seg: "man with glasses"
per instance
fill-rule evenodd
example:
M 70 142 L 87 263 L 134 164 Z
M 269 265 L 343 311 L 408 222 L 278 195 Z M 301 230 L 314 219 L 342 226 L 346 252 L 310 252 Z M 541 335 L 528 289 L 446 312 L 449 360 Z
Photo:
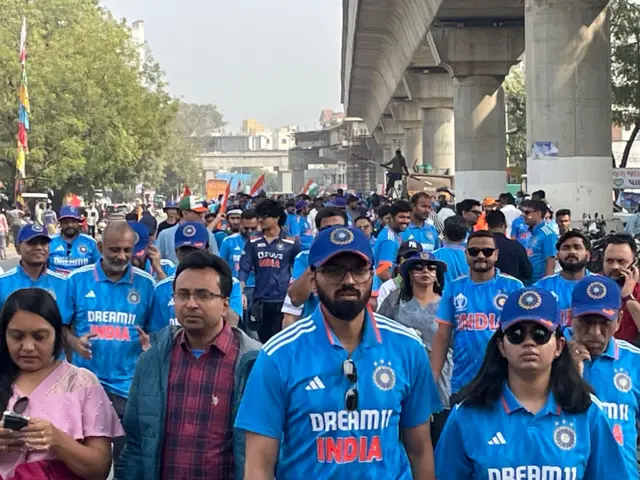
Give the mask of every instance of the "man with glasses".
M 232 273 L 224 260 L 200 249 L 180 261 L 175 277 L 174 294 L 176 315 L 179 326 L 164 329 L 152 335 L 153 347 L 141 356 L 132 384 L 123 424 L 129 436 L 129 441 L 118 464 L 115 477 L 121 480 L 138 480 L 144 478 L 239 480 L 244 479 L 244 436 L 233 429 L 232 418 L 240 402 L 259 344 L 225 321 L 232 289 Z
M 504 302 L 510 293 L 523 287 L 522 281 L 502 274 L 495 266 L 498 256 L 494 237 L 492 233 L 483 230 L 472 233 L 469 237 L 466 252 L 466 258 L 470 269 L 468 274 L 446 285 L 436 316 L 438 329 L 433 341 L 433 347 L 431 359 L 434 378 L 438 379 L 445 363 L 452 335 L 453 335 L 453 358 L 454 366 L 451 384 L 451 406 L 457 402 L 456 393 L 476 376 L 484 358 L 485 350 L 490 338 L 498 327 L 498 321 Z
M 525 200 L 522 205 L 524 221 L 529 228 L 531 235 L 527 247 L 527 252 L 533 268 L 533 274 L 526 284 L 531 285 L 545 277 L 554 274 L 556 266 L 556 261 L 558 236 L 554 231 L 552 227 L 545 222 L 545 216 L 547 212 L 547 205 L 541 200 Z
M 362 215 L 364 216 L 357 217 L 353 225 L 356 228 L 362 231 L 367 237 L 372 247 L 372 249 L 376 241 L 376 237 L 373 234 L 373 225 L 369 217 Z
M 372 250 L 366 237 L 359 229 L 337 225 L 319 233 L 309 252 L 309 261 L 320 304 L 310 317 L 300 321 L 273 337 L 261 350 L 248 383 L 236 421 L 236 427 L 246 432 L 246 454 L 245 477 L 254 480 L 297 480 L 303 478 L 381 478 L 435 480 L 432 446 L 430 438 L 430 417 L 442 408 L 431 373 L 424 345 L 415 332 L 367 310 L 373 279 Z
M 423 251 L 428 252 L 432 252 L 440 248 L 439 236 L 436 227 L 429 222 L 431 210 L 431 200 L 428 194 L 424 192 L 418 192 L 412 196 L 410 204 L 412 208 L 411 221 L 400 237 L 405 241 L 414 239 L 422 245 Z
M 61 207 L 59 218 L 60 229 L 61 233 L 52 238 L 50 246 L 50 252 L 48 261 L 49 265 L 49 269 L 57 273 L 67 276 L 75 270 L 81 267 L 93 264 L 100 260 L 100 253 L 95 239 L 80 232 L 80 224 L 82 220 L 78 209 L 69 205 Z
M 457 214 L 462 216 L 465 220 L 469 228 L 469 232 L 473 230 L 475 226 L 483 212 L 481 204 L 478 200 L 472 199 L 465 199 L 456 205 Z
M 178 324 L 175 312 L 175 300 L 173 294 L 175 275 L 173 275 L 157 283 L 154 290 L 153 303 L 149 332 L 154 332 L 170 325 L 174 326 Z M 209 236 L 205 227 L 200 222 L 188 222 L 180 225 L 176 231 L 175 245 L 177 258 L 181 263 L 191 252 L 207 250 Z M 231 326 L 236 326 L 243 314 L 240 287 L 240 282 L 234 277 L 232 289 L 229 300 L 230 307 L 227 311 L 225 319 Z

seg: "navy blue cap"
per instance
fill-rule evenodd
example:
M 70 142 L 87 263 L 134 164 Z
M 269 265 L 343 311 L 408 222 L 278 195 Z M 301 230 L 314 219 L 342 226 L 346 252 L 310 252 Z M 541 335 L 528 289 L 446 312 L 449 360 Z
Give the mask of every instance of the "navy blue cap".
M 498 304 L 503 303 L 502 310 L 499 321 L 501 329 L 504 331 L 516 323 L 528 321 L 534 322 L 539 324 L 551 331 L 555 331 L 561 324 L 560 308 L 556 299 L 550 291 L 539 288 L 527 287 L 510 293 L 508 297 L 503 294 L 501 299 L 499 294 L 493 301 Z
M 145 252 L 149 245 L 150 238 L 149 233 L 147 226 L 142 223 L 131 221 L 127 223 L 133 228 L 134 234 L 135 242 L 133 250 L 133 256 L 138 257 L 144 255 Z
M 186 246 L 193 247 L 204 250 L 206 247 L 209 240 L 209 233 L 203 224 L 198 222 L 185 222 L 187 223 L 180 224 L 177 229 L 175 235 L 175 248 L 177 249 Z
M 331 200 L 327 206 L 328 206 L 340 208 L 346 208 L 347 204 L 346 198 L 342 197 L 335 197 L 332 201 Z
M 38 224 L 27 224 L 20 229 L 17 239 L 18 243 L 27 242 L 35 238 L 40 237 L 45 238 L 51 241 L 51 239 L 46 229 Z
M 308 260 L 310 265 L 316 267 L 322 265 L 335 256 L 342 253 L 350 253 L 357 254 L 369 263 L 373 263 L 373 251 L 369 240 L 361 230 L 352 227 L 340 226 L 336 226 L 320 231 L 317 235 L 310 248 Z
M 70 205 L 65 205 L 61 207 L 58 218 L 61 220 L 65 218 L 70 218 L 78 220 L 82 220 L 79 209 Z
M 618 284 L 613 280 L 608 277 L 599 275 L 590 275 L 577 282 L 573 289 L 571 307 L 571 316 L 574 318 L 588 314 L 594 314 L 602 316 L 611 321 L 615 321 L 618 317 L 622 305 L 621 290 Z
M 440 270 L 443 272 L 447 272 L 447 264 L 439 260 L 430 252 L 420 252 L 416 253 L 402 263 L 399 268 L 401 276 L 405 277 L 409 271 L 411 269 L 417 264 L 421 263 L 432 264 L 436 266 Z
M 166 202 L 164 207 L 163 210 L 172 209 L 178 209 L 178 206 L 176 202 L 170 201 L 168 202 Z

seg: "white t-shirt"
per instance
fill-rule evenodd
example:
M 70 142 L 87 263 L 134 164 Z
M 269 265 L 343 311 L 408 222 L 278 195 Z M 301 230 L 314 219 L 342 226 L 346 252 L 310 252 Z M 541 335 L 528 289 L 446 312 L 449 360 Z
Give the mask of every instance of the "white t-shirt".
M 377 306 L 377 310 L 378 312 L 382 304 L 389 294 L 397 290 L 399 288 L 393 278 L 384 282 L 380 287 L 378 291 Z
M 507 226 L 506 224 L 507 229 L 506 231 L 507 237 L 511 237 L 511 230 L 513 221 L 522 215 L 522 211 L 515 206 L 509 204 L 500 209 L 504 215 L 506 220 Z
M 94 208 L 89 208 L 87 211 L 87 225 L 91 226 L 95 226 L 97 224 L 99 216 L 98 210 Z

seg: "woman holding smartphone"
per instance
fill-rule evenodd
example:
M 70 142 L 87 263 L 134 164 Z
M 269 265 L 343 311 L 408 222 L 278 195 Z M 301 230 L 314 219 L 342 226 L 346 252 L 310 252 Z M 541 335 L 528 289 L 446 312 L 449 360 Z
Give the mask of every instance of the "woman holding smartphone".
M 55 478 L 74 479 L 78 478 L 107 479 L 111 466 L 111 440 L 124 434 L 114 410 L 98 380 L 93 373 L 58 360 L 62 349 L 62 319 L 55 301 L 47 291 L 36 288 L 17 290 L 6 301 L 0 315 L 0 412 L 5 412 L 0 427 L 0 479 L 35 480 Z
M 460 393 L 462 401 L 451 412 L 437 446 L 435 459 L 437 479 L 446 480 L 503 480 L 510 479 L 605 480 L 622 478 L 623 457 L 599 402 L 592 394 L 591 388 L 582 380 L 571 357 L 560 329 L 560 308 L 550 291 L 535 288 L 526 288 L 512 292 L 506 300 L 500 318 L 500 326 L 488 344 L 482 366 L 478 374 Z

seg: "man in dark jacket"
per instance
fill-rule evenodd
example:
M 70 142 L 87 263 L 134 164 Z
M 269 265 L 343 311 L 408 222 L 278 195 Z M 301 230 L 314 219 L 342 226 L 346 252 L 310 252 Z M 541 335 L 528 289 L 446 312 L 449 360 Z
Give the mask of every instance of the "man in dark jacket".
M 493 233 L 497 249 L 499 250 L 498 259 L 495 266 L 503 273 L 510 275 L 524 282 L 530 278 L 532 274 L 532 266 L 525 249 L 518 241 L 510 239 L 506 237 L 506 216 L 499 210 L 486 212 L 486 220 L 489 231 Z
M 116 480 L 152 480 L 186 478 L 193 480 L 242 480 L 244 476 L 244 432 L 234 429 L 233 425 L 249 374 L 257 356 L 260 344 L 224 321 L 232 286 L 231 270 L 224 260 L 205 251 L 196 251 L 184 258 L 176 271 L 174 283 L 174 298 L 176 317 L 181 327 L 167 327 L 151 335 L 151 348 L 140 357 L 130 391 L 123 424 L 128 436 L 128 442 L 116 466 Z

